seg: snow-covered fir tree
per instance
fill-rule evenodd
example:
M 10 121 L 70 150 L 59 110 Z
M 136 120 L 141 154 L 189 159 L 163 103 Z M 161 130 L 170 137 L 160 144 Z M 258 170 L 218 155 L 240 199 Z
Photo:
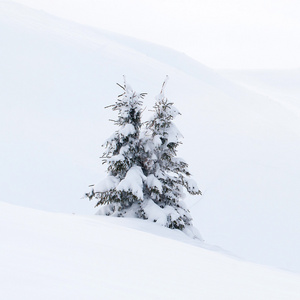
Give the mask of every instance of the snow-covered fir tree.
M 183 230 L 190 229 L 187 234 L 201 238 L 191 223 L 192 217 L 182 201 L 185 197 L 184 188 L 191 194 L 202 194 L 196 184 L 190 177 L 187 163 L 182 159 L 177 157 L 177 147 L 181 144 L 180 140 L 182 136 L 173 123 L 173 119 L 180 113 L 164 95 L 165 81 L 160 93 L 156 98 L 153 117 L 146 123 L 146 127 L 143 132 L 141 118 L 144 93 L 138 94 L 127 84 L 124 77 L 123 93 L 113 105 L 107 106 L 118 112 L 118 118 L 114 122 L 119 128 L 104 144 L 105 150 L 102 156 L 102 161 L 107 167 L 107 178 L 92 186 L 86 197 L 97 200 L 96 206 L 101 206 L 97 214 L 102 214 L 122 217 L 127 216 L 147 219 L 169 228 Z
M 118 112 L 118 118 L 114 122 L 119 128 L 103 145 L 106 149 L 102 156 L 102 162 L 107 165 L 107 170 L 108 176 L 96 185 L 92 186 L 90 192 L 85 195 L 90 199 L 97 199 L 97 206 L 102 206 L 98 213 L 107 215 L 124 216 L 128 214 L 133 217 L 140 208 L 140 204 L 143 199 L 143 186 L 145 178 L 142 168 L 142 156 L 143 152 L 141 148 L 140 139 L 142 104 L 142 99 L 145 95 L 144 93 L 138 94 L 127 84 L 124 76 L 124 86 L 121 86 L 124 92 L 114 104 L 110 106 L 112 110 Z
M 164 90 L 168 77 L 167 77 L 160 93 L 156 98 L 156 102 L 154 106 L 154 115 L 147 123 L 147 130 L 148 138 L 144 139 L 145 148 L 148 152 L 147 173 L 147 182 L 144 192 L 144 202 L 142 206 L 146 218 L 150 218 L 170 228 L 183 229 L 191 224 L 192 219 L 189 212 L 182 201 L 185 196 L 184 190 L 194 195 L 201 193 L 194 180 L 190 178 L 190 173 L 188 169 L 188 164 L 182 159 L 177 156 L 177 147 L 181 144 L 180 139 L 183 137 L 174 124 L 173 119 L 180 113 L 168 99 L 164 95 Z

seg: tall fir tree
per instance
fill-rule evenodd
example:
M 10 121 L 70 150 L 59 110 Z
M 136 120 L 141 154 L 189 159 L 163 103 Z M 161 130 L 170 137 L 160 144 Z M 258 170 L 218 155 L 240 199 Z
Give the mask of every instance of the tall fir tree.
M 143 182 L 145 178 L 142 168 L 142 153 L 140 139 L 142 104 L 142 100 L 146 93 L 137 94 L 127 83 L 124 76 L 124 86 L 119 85 L 124 91 L 123 93 L 114 104 L 108 107 L 118 112 L 118 118 L 114 122 L 119 128 L 103 145 L 106 149 L 102 156 L 102 163 L 107 165 L 107 170 L 108 176 L 96 185 L 92 186 L 90 191 L 86 195 L 90 200 L 95 198 L 98 201 L 96 206 L 102 206 L 98 213 L 108 215 L 123 216 L 127 214 L 134 214 L 134 211 L 139 211 L 139 206 L 143 198 Z
M 156 102 L 154 106 L 154 115 L 147 123 L 148 139 L 146 138 L 144 143 L 148 152 L 148 170 L 147 183 L 144 193 L 145 200 L 142 207 L 146 217 L 151 214 L 153 219 L 159 217 L 159 222 L 165 226 L 170 228 L 183 229 L 188 226 L 192 225 L 191 221 L 192 219 L 188 210 L 182 201 L 185 197 L 184 188 L 189 194 L 197 195 L 201 193 L 194 180 L 190 178 L 190 173 L 188 169 L 188 164 L 182 159 L 177 156 L 177 149 L 181 142 L 182 135 L 173 123 L 173 119 L 180 113 L 168 99 L 164 95 L 164 91 L 168 77 L 163 84 L 160 94 L 156 98 Z M 157 217 L 154 215 L 155 210 Z

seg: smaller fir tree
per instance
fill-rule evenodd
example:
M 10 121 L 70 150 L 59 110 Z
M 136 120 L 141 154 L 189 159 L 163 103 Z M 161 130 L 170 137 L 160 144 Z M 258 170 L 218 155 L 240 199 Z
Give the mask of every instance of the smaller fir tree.
M 164 90 L 168 77 L 163 84 L 160 94 L 156 98 L 156 102 L 154 106 L 154 115 L 147 123 L 147 130 L 148 138 L 144 138 L 144 147 L 148 154 L 148 158 L 146 166 L 148 174 L 144 194 L 144 200 L 142 208 L 145 218 L 151 218 L 167 227 L 182 230 L 188 226 L 192 229 L 192 219 L 188 210 L 182 201 L 185 197 L 184 188 L 189 193 L 193 195 L 199 195 L 201 192 L 194 181 L 190 177 L 190 173 L 188 169 L 188 164 L 182 159 L 177 156 L 177 147 L 181 144 L 180 139 L 183 137 L 174 124 L 173 119 L 180 113 L 168 99 L 164 95 Z
M 97 184 L 92 186 L 90 192 L 85 195 L 91 200 L 95 198 L 97 202 L 96 206 L 102 206 L 98 213 L 108 215 L 123 216 L 126 214 L 134 214 L 134 212 L 139 210 L 139 207 L 143 198 L 143 182 L 145 179 L 142 169 L 141 157 L 143 152 L 141 148 L 140 139 L 142 104 L 142 100 L 146 93 L 137 94 L 127 83 L 124 76 L 124 86 L 119 85 L 124 91 L 113 105 L 107 106 L 118 112 L 118 118 L 114 122 L 119 128 L 103 145 L 106 149 L 102 156 L 102 163 L 107 165 L 107 170 L 108 176 L 103 180 Z

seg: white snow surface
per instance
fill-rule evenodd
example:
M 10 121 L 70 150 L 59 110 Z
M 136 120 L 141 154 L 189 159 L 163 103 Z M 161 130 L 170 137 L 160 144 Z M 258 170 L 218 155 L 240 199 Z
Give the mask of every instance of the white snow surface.
M 190 193 L 197 193 L 195 192 L 199 191 L 199 189 L 197 183 L 194 179 L 190 178 L 185 178 L 184 180 L 186 183 L 188 187 Z
M 162 185 L 160 181 L 159 181 L 157 177 L 152 174 L 151 173 L 148 177 L 147 175 L 146 182 L 147 186 L 150 188 L 156 187 L 157 190 L 161 193 L 162 193 Z
M 174 121 L 184 138 L 179 153 L 187 162 L 193 176 L 204 196 L 189 196 L 184 200 L 194 219 L 194 223 L 207 243 L 217 245 L 241 257 L 256 262 L 300 272 L 300 155 L 300 122 L 297 72 L 288 74 L 284 81 L 285 85 L 273 84 L 262 92 L 249 83 L 246 88 L 223 77 L 219 73 L 204 66 L 181 53 L 162 47 L 104 31 L 68 22 L 8 1 L 0 1 L 0 136 L 1 144 L 0 173 L 1 200 L 15 204 L 48 211 L 64 213 L 95 214 L 94 203 L 81 198 L 91 184 L 97 183 L 105 174 L 99 158 L 102 154 L 101 144 L 118 129 L 107 119 L 115 119 L 116 115 L 104 107 L 114 103 L 121 90 L 115 83 L 123 83 L 123 73 L 136 92 L 147 92 L 144 102 L 148 110 L 152 107 L 167 73 L 170 79 L 164 93 L 182 113 Z M 0 250 L 11 248 L 2 259 L 10 257 L 2 284 L 7 289 L 17 281 L 24 282 L 23 291 L 34 293 L 31 287 L 35 281 L 44 280 L 40 288 L 36 285 L 38 295 L 47 284 L 50 299 L 54 289 L 50 290 L 51 284 L 60 288 L 79 291 L 81 277 L 88 276 L 94 288 L 98 288 L 102 264 L 108 267 L 111 260 L 106 260 L 83 243 L 88 236 L 95 242 L 107 234 L 99 231 L 101 217 L 76 218 L 77 225 L 66 222 L 74 217 L 54 215 L 55 222 L 41 233 L 37 232 L 51 214 L 37 212 L 41 223 L 31 230 L 31 213 L 24 219 L 25 211 L 15 208 L 18 212 L 15 218 L 12 213 L 1 217 L 14 225 L 10 231 L 9 226 L 0 226 L 6 237 L 18 244 L 3 243 Z M 177 282 L 173 295 L 183 289 L 206 282 L 198 291 L 198 295 L 214 286 L 212 293 L 220 295 L 223 291 L 242 292 L 244 282 L 241 287 L 229 285 L 226 278 L 240 267 L 207 266 L 204 258 L 197 265 L 198 249 L 191 248 L 181 259 L 190 263 L 191 268 L 176 269 L 175 256 L 169 255 L 168 272 L 158 267 L 142 277 L 145 281 L 157 276 L 164 282 L 169 276 Z M 115 255 L 107 278 L 124 275 L 129 264 L 133 257 L 123 261 Z M 132 288 L 140 289 L 142 279 L 138 279 L 136 286 L 128 285 L 128 276 L 119 291 Z M 61 221 L 65 224 L 74 243 L 68 242 L 60 229 Z M 112 243 L 122 245 L 129 228 L 116 235 L 121 238 Z M 148 256 L 148 260 L 163 259 L 161 255 L 150 256 L 148 251 L 145 256 L 140 252 L 141 260 Z M 273 274 L 265 278 L 257 273 L 248 272 L 258 280 L 271 280 Z M 76 253 L 83 248 L 89 256 L 81 261 Z M 259 284 L 249 292 L 249 298 L 264 287 Z M 267 293 L 281 289 L 275 280 Z M 93 233 L 81 229 L 83 223 L 88 223 Z M 142 269 L 143 263 L 132 272 L 136 278 Z M 22 275 L 35 261 L 30 276 Z M 139 233 L 138 238 L 144 241 L 151 235 Z M 65 257 L 54 263 L 55 256 L 63 253 Z M 201 275 L 191 276 L 200 269 L 207 270 Z M 60 285 L 55 274 L 66 283 L 64 288 Z M 189 279 L 182 286 L 180 280 L 186 275 Z M 84 239 L 76 242 L 75 231 Z M 65 270 L 59 269 L 59 263 L 67 264 Z M 205 281 L 215 275 L 217 282 Z M 97 276 L 90 278 L 89 267 Z M 71 282 L 67 275 L 72 273 L 75 279 Z M 145 121 L 151 114 L 145 109 Z M 45 273 L 45 265 L 54 272 Z M 164 285 L 168 291 L 175 286 Z M 64 243 L 63 251 L 57 239 Z M 149 290 L 156 292 L 154 284 Z M 236 276 L 238 285 L 240 276 Z M 72 230 L 73 225 L 79 230 Z
M 162 208 L 160 207 L 156 204 L 150 199 L 149 199 L 145 201 L 144 200 L 143 206 L 142 204 L 144 210 L 147 215 L 148 219 L 149 220 L 153 222 L 154 220 L 156 223 L 157 224 L 163 226 L 166 224 L 167 224 L 167 215 L 173 213 L 174 209 L 173 207 L 173 211 L 171 211 L 167 208 L 169 207 Z M 177 214 L 174 219 L 178 218 L 180 216 Z
M 132 166 L 128 171 L 124 179 L 120 181 L 116 188 L 119 191 L 129 191 L 139 199 L 143 199 L 143 182 L 146 181 L 146 178 L 142 171 L 141 167 L 136 166 Z
M 167 134 L 168 142 L 169 143 L 178 143 L 176 142 L 181 141 L 183 136 L 182 135 L 175 125 L 173 124 L 171 124 L 171 125 L 166 131 L 168 135 Z
M 106 192 L 110 190 L 115 188 L 119 183 L 119 180 L 114 176 L 107 176 L 107 177 L 96 184 L 95 185 L 93 188 L 96 193 L 99 192 Z
M 124 136 L 129 136 L 127 135 L 133 134 L 135 133 L 135 129 L 133 125 L 131 124 L 127 124 L 123 126 L 119 131 L 120 134 Z
M 271 299 L 300 299 L 300 275 L 241 261 L 230 256 L 203 248 L 204 244 L 191 239 L 181 232 L 165 228 L 139 219 L 115 218 L 100 216 L 81 216 L 44 212 L 0 202 L 0 226 L 1 236 L 0 259 L 0 299 L 11 300 L 27 299 L 34 300 L 56 300 L 131 299 L 250 299 L 260 300 Z

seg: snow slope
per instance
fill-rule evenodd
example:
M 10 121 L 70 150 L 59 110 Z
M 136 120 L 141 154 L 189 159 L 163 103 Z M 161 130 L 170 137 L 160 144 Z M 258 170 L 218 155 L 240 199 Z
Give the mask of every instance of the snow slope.
M 141 220 L 135 220 L 94 216 L 78 216 L 45 212 L 14 206 L 0 202 L 0 223 L 1 233 L 0 264 L 0 297 L 7 300 L 24 299 L 38 300 L 47 299 L 156 299 L 263 299 L 300 299 L 300 279 L 299 275 L 240 261 L 220 253 L 203 249 L 200 242 L 187 243 L 187 237 L 181 232 L 167 229 Z
M 300 117 L 300 69 L 289 69 L 285 70 L 240 70 L 242 71 L 234 70 L 221 70 L 221 74 L 233 81 L 238 83 L 248 88 L 255 90 L 259 93 L 271 96 L 273 100 L 274 99 L 284 106 L 299 117 Z
M 82 198 L 89 184 L 98 182 L 104 174 L 99 157 L 102 151 L 101 144 L 115 130 L 108 119 L 114 119 L 114 114 L 103 107 L 112 103 L 120 91 L 115 83 L 122 80 L 122 75 L 126 74 L 129 83 L 139 92 L 149 92 L 144 104 L 150 109 L 167 73 L 170 77 L 166 93 L 182 114 L 175 122 L 185 138 L 179 154 L 190 164 L 190 169 L 203 193 L 203 197 L 189 197 L 186 201 L 194 218 L 194 222 L 207 243 L 219 246 L 249 260 L 300 272 L 300 202 L 300 188 L 299 184 L 300 168 L 300 118 L 283 103 L 240 86 L 224 78 L 214 71 L 176 51 L 103 31 L 68 22 L 8 1 L 0 1 L 0 137 L 1 141 L 0 178 L 1 200 L 12 203 L 48 211 L 89 214 L 94 214 L 93 204 Z
M 253 88 L 261 88 L 261 92 L 264 89 L 266 93 L 277 92 L 277 94 L 294 96 L 299 98 L 300 90 L 300 69 L 296 69 L 268 70 L 220 70 L 221 74 L 233 80 L 242 84 L 250 86 Z

